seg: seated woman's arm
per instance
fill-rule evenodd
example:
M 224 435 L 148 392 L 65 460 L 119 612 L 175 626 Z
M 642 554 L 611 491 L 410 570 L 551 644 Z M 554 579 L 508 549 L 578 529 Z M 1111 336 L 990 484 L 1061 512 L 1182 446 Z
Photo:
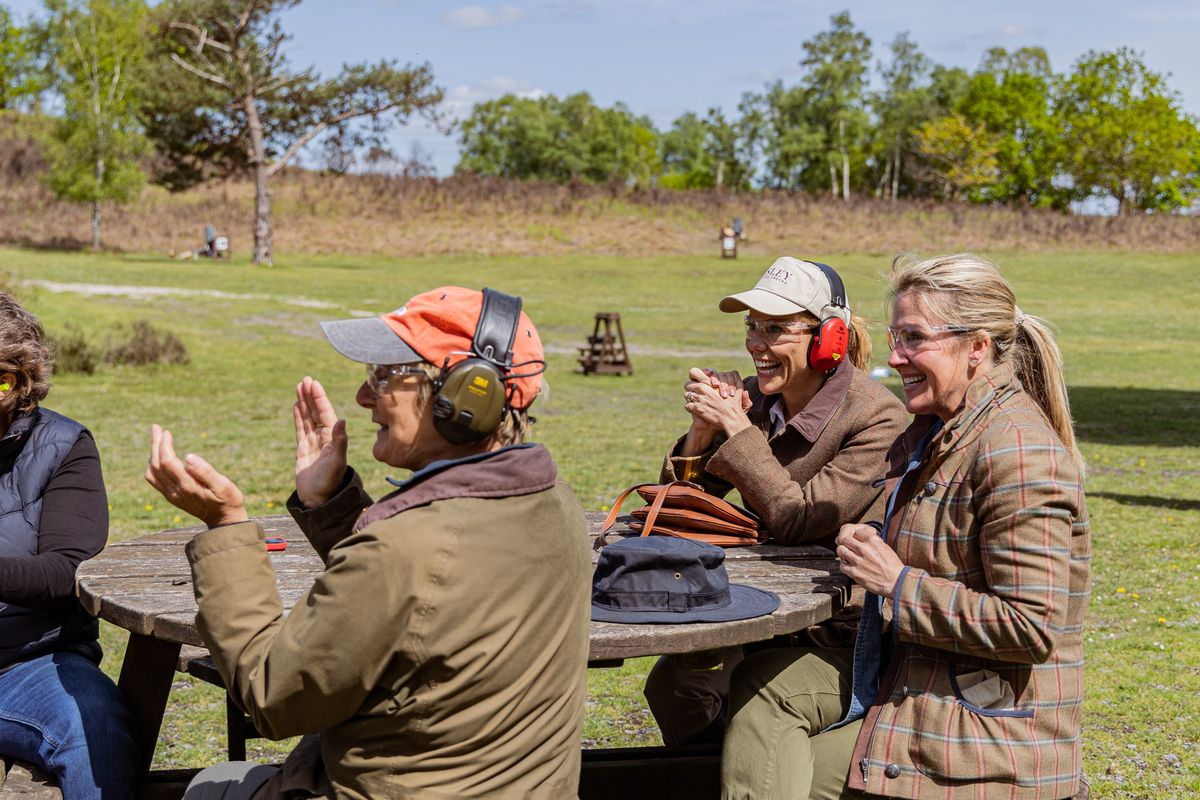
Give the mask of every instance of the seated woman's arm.
M 38 552 L 33 555 L 0 557 L 0 602 L 30 607 L 34 607 L 74 597 L 76 571 L 78 564 L 102 551 L 108 537 L 108 508 L 98 451 L 91 435 L 85 432 L 81 435 L 49 482 L 43 497 L 38 539 Z
M 902 427 L 898 416 L 880 416 L 862 420 L 851 426 L 833 458 L 806 482 L 798 482 L 772 451 L 765 435 L 758 428 L 747 428 L 723 443 L 706 465 L 708 473 L 738 488 L 744 500 L 760 514 L 766 530 L 781 544 L 799 544 L 810 543 L 834 535 L 842 523 L 860 518 L 878 497 L 881 490 L 876 481 L 882 471 L 887 451 Z
M 301 501 L 298 492 L 293 492 L 285 505 L 303 533 L 328 567 L 330 551 L 351 532 L 358 516 L 374 502 L 362 485 L 361 479 L 352 468 L 347 466 L 341 482 L 333 494 L 319 504 L 311 507 Z
M 972 502 L 976 505 L 980 574 L 964 576 L 976 584 L 986 584 L 986 591 L 976 590 L 957 580 L 932 575 L 918 567 L 904 567 L 893 589 L 894 632 L 901 641 L 992 659 L 1022 663 L 1040 663 L 1050 657 L 1056 638 L 1066 630 L 1074 536 L 1086 529 L 1081 502 L 1081 481 L 1068 450 L 1049 431 L 1026 428 L 1012 430 L 984 442 L 973 466 Z

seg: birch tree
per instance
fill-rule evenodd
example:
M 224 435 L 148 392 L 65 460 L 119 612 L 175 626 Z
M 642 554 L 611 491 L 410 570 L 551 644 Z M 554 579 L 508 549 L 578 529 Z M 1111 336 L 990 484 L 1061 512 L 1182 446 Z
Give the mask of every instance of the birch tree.
M 53 51 L 53 86 L 63 101 L 63 114 L 46 149 L 50 168 L 46 179 L 57 196 L 92 204 L 91 249 L 100 249 L 102 230 L 102 206 L 105 201 L 125 202 L 135 194 L 145 179 L 138 160 L 145 151 L 144 141 L 138 132 L 132 88 L 145 54 L 143 28 L 147 8 L 142 0 L 48 0 L 47 37 Z

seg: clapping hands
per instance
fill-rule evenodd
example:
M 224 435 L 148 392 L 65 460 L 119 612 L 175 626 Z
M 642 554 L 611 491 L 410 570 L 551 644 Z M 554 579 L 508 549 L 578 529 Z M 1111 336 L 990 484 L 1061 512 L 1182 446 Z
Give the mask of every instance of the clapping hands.
M 175 453 L 172 433 L 154 423 L 151 429 L 151 451 L 145 479 L 173 505 L 199 519 L 211 527 L 248 520 L 242 493 L 238 487 L 198 455 L 188 454 L 182 461 Z
M 296 452 L 295 463 L 297 496 L 307 508 L 324 503 L 336 491 L 342 480 L 347 466 L 347 448 L 348 440 L 345 421 L 338 418 L 320 381 L 307 376 L 296 386 L 297 399 L 294 406 L 294 419 L 296 435 Z

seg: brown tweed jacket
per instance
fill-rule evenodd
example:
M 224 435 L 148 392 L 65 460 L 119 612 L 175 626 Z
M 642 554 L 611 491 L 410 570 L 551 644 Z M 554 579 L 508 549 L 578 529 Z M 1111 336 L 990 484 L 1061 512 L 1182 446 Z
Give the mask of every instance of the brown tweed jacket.
M 747 413 L 753 425 L 729 439 L 719 438 L 710 451 L 695 459 L 700 476 L 696 479 L 709 493 L 724 496 L 736 487 L 746 505 L 761 516 L 765 533 L 780 545 L 814 544 L 831 548 L 841 524 L 883 519 L 885 498 L 879 481 L 889 447 L 903 431 L 908 417 L 901 402 L 886 388 L 848 362 L 839 366 L 804 409 L 792 417 L 782 431 L 771 437 L 770 410 L 780 396 L 761 394 L 755 376 L 744 382 L 753 404 Z M 794 642 L 808 646 L 847 647 L 853 644 L 865 593 L 857 586 L 832 619 L 799 634 Z M 676 455 L 683 441 L 682 436 L 665 459 L 660 479 L 664 482 L 684 477 L 687 460 Z
M 888 448 L 903 431 L 908 417 L 901 403 L 890 391 L 848 362 L 841 364 L 805 408 L 790 419 L 782 431 L 771 437 L 770 410 L 780 396 L 761 394 L 756 377 L 744 382 L 752 403 L 747 415 L 753 425 L 728 439 L 719 437 L 710 451 L 696 458 L 699 474 L 697 481 L 710 493 L 722 497 L 737 488 L 744 502 L 762 518 L 764 531 L 779 545 L 816 544 L 832 548 L 838 530 L 843 523 L 882 519 L 884 498 L 879 480 Z M 681 437 L 665 460 L 660 477 L 663 482 L 684 477 L 684 466 L 689 460 L 676 455 L 685 437 Z
M 864 721 L 849 774 L 850 787 L 889 797 L 949 800 L 1056 800 L 1073 796 L 1080 771 L 1080 729 L 1083 682 L 1082 625 L 1089 596 L 1090 533 L 1081 477 L 1067 450 L 1009 368 L 1003 364 L 970 384 L 964 410 L 928 445 L 921 464 L 901 484 L 887 537 L 906 567 L 883 611 L 890 621 L 891 654 L 883 671 L 880 690 Z M 985 708 L 967 702 L 959 677 L 981 670 L 992 671 L 1010 685 L 1016 701 Z M 889 492 L 896 485 L 912 450 L 935 419 L 918 418 L 890 452 Z

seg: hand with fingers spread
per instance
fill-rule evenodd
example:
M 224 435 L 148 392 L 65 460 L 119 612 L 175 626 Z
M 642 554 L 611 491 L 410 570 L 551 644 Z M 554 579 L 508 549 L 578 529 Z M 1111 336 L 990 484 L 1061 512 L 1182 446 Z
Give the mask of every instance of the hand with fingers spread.
M 295 471 L 297 495 L 306 508 L 323 504 L 336 491 L 342 480 L 347 466 L 347 445 L 346 422 L 338 417 L 322 385 L 314 379 L 306 375 L 297 386 L 297 399 L 293 409 L 296 437 Z
M 846 524 L 841 527 L 836 540 L 836 553 L 841 562 L 841 571 L 869 592 L 881 596 L 890 595 L 904 566 L 899 557 L 870 524 Z
M 189 454 L 182 460 L 176 455 L 171 432 L 154 423 L 151 429 L 151 451 L 145 479 L 174 506 L 196 517 L 211 527 L 248 520 L 242 493 L 236 485 L 196 454 Z

